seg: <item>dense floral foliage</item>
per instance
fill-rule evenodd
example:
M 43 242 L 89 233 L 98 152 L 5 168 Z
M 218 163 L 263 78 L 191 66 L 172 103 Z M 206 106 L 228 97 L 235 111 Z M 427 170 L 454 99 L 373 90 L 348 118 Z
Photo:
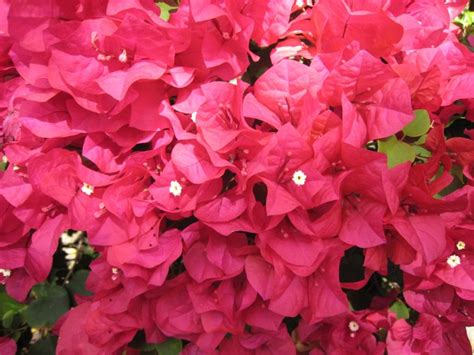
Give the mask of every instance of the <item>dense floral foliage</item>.
M 474 324 L 474 57 L 453 21 L 468 3 L 461 0 L 274 0 L 187 0 L 156 3 L 150 0 L 0 0 L 0 153 L 4 163 L 0 178 L 0 279 L 10 297 L 10 305 L 6 326 L 18 312 L 41 338 L 51 327 L 58 336 L 57 354 L 130 354 L 153 349 L 166 353 L 182 347 L 182 354 L 384 354 L 470 354 L 465 327 Z M 16 345 L 5 330 L 0 338 L 0 354 L 14 354 Z M 59 319 L 50 310 L 67 309 L 75 305 Z M 84 290 L 72 282 L 87 278 Z

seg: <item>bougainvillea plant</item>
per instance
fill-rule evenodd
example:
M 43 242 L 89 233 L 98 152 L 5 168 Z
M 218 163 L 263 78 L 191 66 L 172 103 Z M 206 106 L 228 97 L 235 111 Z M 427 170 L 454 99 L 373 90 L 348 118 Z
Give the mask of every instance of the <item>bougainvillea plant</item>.
M 168 354 L 471 354 L 466 328 L 474 325 L 474 67 L 472 13 L 464 10 L 468 0 L 168 0 L 0 0 L 0 283 L 0 354 Z

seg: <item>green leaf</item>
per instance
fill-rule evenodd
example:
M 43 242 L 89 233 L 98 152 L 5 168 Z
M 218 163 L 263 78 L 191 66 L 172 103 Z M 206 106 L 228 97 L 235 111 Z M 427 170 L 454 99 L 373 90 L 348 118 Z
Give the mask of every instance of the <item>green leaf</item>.
M 26 307 L 22 304 L 17 302 L 7 295 L 5 291 L 2 288 L 0 291 L 0 316 L 2 316 L 6 313 L 10 311 L 19 312 L 22 308 Z
M 398 320 L 399 319 L 407 319 L 410 317 L 410 313 L 409 309 L 402 301 L 398 300 L 391 305 L 390 310 L 391 311 L 396 314 Z
M 3 313 L 2 322 L 3 327 L 7 329 L 10 328 L 11 328 L 14 318 L 17 312 L 13 310 L 8 310 L 4 315 Z
M 47 338 L 41 339 L 37 342 L 32 345 L 31 346 L 28 352 L 29 355 L 54 355 L 55 353 L 56 346 L 57 342 L 57 337 L 53 336 L 48 336 Z
M 424 135 L 423 135 L 417 139 L 417 140 L 414 144 L 418 145 L 422 145 L 426 143 L 426 140 L 428 135 L 426 134 Z
M 25 311 L 24 315 L 27 322 L 31 327 L 37 327 L 52 326 L 59 318 L 63 314 L 69 309 L 69 299 L 67 291 L 62 287 L 55 285 L 41 284 L 40 286 L 35 288 L 33 292 L 37 299 L 32 302 Z
M 467 9 L 463 11 L 463 13 L 457 18 L 456 18 L 454 22 L 461 25 L 464 28 L 468 27 L 474 23 L 474 12 L 472 11 L 468 11 Z
M 89 256 L 93 258 L 99 257 L 97 256 L 99 255 L 91 246 L 87 245 L 86 245 L 82 250 L 83 255 Z
M 158 2 L 157 5 L 159 6 L 160 10 L 160 18 L 165 21 L 169 21 L 171 13 L 178 8 L 174 6 L 172 6 L 164 2 Z
M 419 137 L 425 134 L 429 131 L 431 122 L 430 117 L 428 111 L 424 110 L 415 110 L 414 113 L 415 117 L 413 121 L 406 126 L 403 131 L 406 136 L 413 137 Z
M 389 169 L 400 164 L 408 161 L 413 162 L 416 157 L 416 152 L 412 146 L 404 142 L 398 141 L 394 135 L 386 139 L 378 141 L 378 151 L 383 153 L 387 155 Z
M 435 196 L 435 198 L 439 198 L 439 199 L 450 194 L 455 191 L 461 188 L 465 185 L 463 172 L 461 167 L 457 166 L 456 166 L 451 169 L 451 174 L 454 178 L 450 185 L 446 187 Z
M 157 345 L 156 350 L 158 350 L 159 355 L 178 355 L 182 350 L 182 344 L 181 340 L 175 339 L 170 339 L 165 342 Z
M 181 340 L 177 339 L 168 339 L 168 340 L 162 343 L 158 344 L 147 344 L 141 349 L 144 351 L 153 351 L 153 350 L 157 351 L 159 355 L 178 355 L 182 350 L 182 344 Z
M 41 283 L 36 285 L 32 288 L 31 295 L 35 298 L 47 297 L 48 293 L 48 288 L 51 286 L 47 283 Z
M 428 150 L 420 146 L 415 145 L 414 147 L 413 145 L 414 152 L 415 150 L 416 155 L 424 158 L 428 158 L 432 156 L 431 152 Z
M 85 284 L 88 276 L 89 275 L 89 271 L 85 270 L 78 270 L 73 276 L 69 282 L 66 286 L 73 294 L 78 294 L 84 296 L 88 296 L 92 294 L 92 293 L 85 288 Z
M 473 24 L 474 24 L 474 12 L 472 11 L 466 11 L 465 13 L 464 11 L 463 22 L 464 26 L 467 27 Z

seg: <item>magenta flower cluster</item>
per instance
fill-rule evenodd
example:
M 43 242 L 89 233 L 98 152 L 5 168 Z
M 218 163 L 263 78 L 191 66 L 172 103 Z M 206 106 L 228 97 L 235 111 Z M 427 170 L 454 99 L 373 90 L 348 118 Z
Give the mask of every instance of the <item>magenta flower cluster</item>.
M 78 304 L 56 326 L 59 335 L 58 354 L 121 354 L 140 330 L 148 343 L 160 343 L 169 338 L 185 340 L 184 354 L 384 354 L 466 354 L 471 351 L 464 327 L 474 324 L 474 130 L 467 130 L 462 137 L 446 138 L 444 131 L 454 114 L 464 114 L 467 121 L 474 121 L 474 54 L 459 42 L 453 21 L 468 1 L 418 0 L 307 0 L 182 0 L 166 22 L 159 6 L 150 0 L 0 0 L 0 148 L 8 169 L 0 173 L 0 280 L 14 299 L 25 300 L 32 286 L 48 278 L 61 233 L 70 229 L 85 232 L 91 246 L 101 255 L 92 263 L 87 285 L 93 296 L 75 298 Z M 429 112 L 430 128 L 420 146 L 426 157 L 388 166 L 386 153 L 370 148 L 389 137 L 401 138 L 401 131 L 414 120 L 415 109 Z M 388 292 L 360 309 L 351 305 L 349 294 L 363 289 L 374 276 L 384 281 Z M 360 253 L 362 276 L 355 280 L 342 273 L 345 257 L 353 251 Z M 398 318 L 392 304 L 405 304 L 416 317 Z M 453 184 L 455 170 L 466 184 L 447 195 L 439 194 Z M 397 268 L 402 281 L 389 280 L 389 269 Z

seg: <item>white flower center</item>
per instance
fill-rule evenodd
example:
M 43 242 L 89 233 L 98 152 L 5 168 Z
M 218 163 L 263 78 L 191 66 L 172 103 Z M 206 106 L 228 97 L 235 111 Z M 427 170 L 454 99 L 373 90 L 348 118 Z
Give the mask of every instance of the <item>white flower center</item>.
M 307 178 L 304 172 L 300 170 L 297 170 L 299 171 L 294 172 L 293 177 L 292 179 L 295 184 L 299 186 L 303 186 L 305 183 Z
M 458 241 L 456 245 L 456 248 L 459 250 L 463 250 L 467 247 L 466 246 L 465 242 L 462 241 Z
M 84 182 L 82 187 L 81 190 L 83 193 L 89 196 L 94 192 L 94 187 L 91 185 Z
M 351 332 L 357 332 L 360 328 L 359 324 L 355 321 L 350 321 L 348 324 L 348 328 L 349 328 Z
M 126 63 L 128 60 L 128 55 L 126 50 L 124 48 L 118 58 L 118 60 L 122 63 Z
M 0 269 L 0 274 L 5 278 L 7 278 L 11 276 L 11 270 L 7 269 Z
M 174 180 L 172 181 L 171 181 L 169 190 L 172 195 L 176 196 L 176 197 L 181 195 L 182 191 L 182 187 L 180 183 L 178 181 Z
M 449 256 L 446 262 L 451 268 L 455 268 L 457 266 L 461 264 L 461 259 L 458 255 L 454 255 Z
M 118 274 L 119 271 L 118 268 L 114 267 L 113 266 L 111 270 L 113 275 Z
M 195 124 L 196 122 L 197 112 L 193 112 L 191 115 L 191 119 Z

